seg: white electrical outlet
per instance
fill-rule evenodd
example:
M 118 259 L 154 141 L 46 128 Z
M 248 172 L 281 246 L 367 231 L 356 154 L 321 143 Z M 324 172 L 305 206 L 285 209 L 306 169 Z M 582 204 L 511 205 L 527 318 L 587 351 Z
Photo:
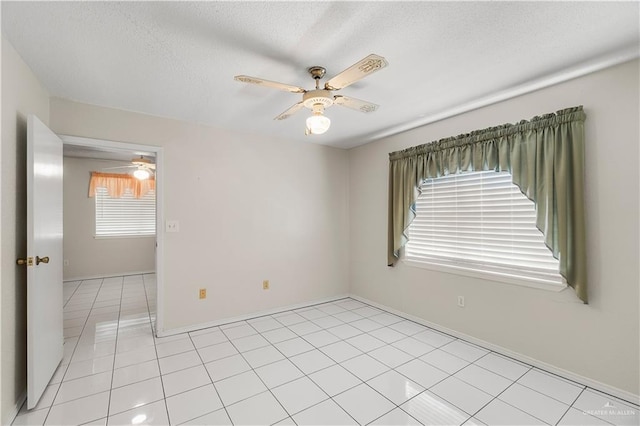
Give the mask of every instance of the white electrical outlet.
M 464 296 L 458 296 L 457 299 L 457 305 L 460 307 L 464 307 L 465 305 L 465 301 Z
M 165 224 L 165 231 L 168 233 L 174 233 L 179 232 L 179 221 L 175 220 L 167 220 Z

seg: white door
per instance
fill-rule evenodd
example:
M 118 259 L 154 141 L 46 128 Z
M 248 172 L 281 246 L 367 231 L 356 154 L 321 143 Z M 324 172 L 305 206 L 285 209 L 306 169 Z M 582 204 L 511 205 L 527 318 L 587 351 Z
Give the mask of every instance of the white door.
M 63 357 L 63 289 L 62 260 L 63 216 L 62 183 L 63 177 L 62 140 L 34 116 L 29 114 L 27 125 L 27 398 L 28 409 L 35 407 Z

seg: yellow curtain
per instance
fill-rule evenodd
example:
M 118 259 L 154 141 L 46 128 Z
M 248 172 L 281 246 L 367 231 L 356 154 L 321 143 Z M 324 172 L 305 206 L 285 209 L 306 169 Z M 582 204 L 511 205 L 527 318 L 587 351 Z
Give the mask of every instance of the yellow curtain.
M 140 180 L 130 175 L 126 174 L 92 172 L 89 187 L 89 197 L 94 197 L 96 192 L 96 188 L 101 187 L 106 188 L 110 197 L 115 198 L 120 198 L 128 188 L 135 198 L 140 198 L 147 194 L 150 190 L 155 190 L 155 179 L 151 178 Z

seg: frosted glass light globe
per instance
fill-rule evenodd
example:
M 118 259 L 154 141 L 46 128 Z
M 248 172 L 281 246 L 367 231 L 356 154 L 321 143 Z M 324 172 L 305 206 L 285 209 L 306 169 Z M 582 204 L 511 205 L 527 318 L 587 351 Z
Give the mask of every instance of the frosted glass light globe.
M 309 130 L 310 134 L 323 134 L 329 129 L 331 122 L 329 118 L 321 114 L 315 114 L 306 119 L 306 125 Z
M 149 178 L 150 177 L 150 173 L 148 170 L 141 168 L 134 171 L 133 174 L 134 177 L 139 180 L 145 180 Z

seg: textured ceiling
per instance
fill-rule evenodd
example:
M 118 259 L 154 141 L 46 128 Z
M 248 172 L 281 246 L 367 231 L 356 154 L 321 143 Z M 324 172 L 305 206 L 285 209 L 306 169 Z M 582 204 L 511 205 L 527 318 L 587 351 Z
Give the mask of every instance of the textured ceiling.
M 2 31 L 52 95 L 88 103 L 180 119 L 235 130 L 347 148 L 430 121 L 454 109 L 571 69 L 575 70 L 608 58 L 637 57 L 639 41 L 639 2 L 157 2 L 2 2 Z M 336 106 L 326 111 L 333 124 L 325 135 L 304 137 L 304 122 L 309 113 L 306 109 L 285 121 L 272 119 L 300 100 L 301 95 L 234 82 L 233 75 L 244 74 L 309 88 L 314 85 L 305 68 L 315 65 L 325 66 L 329 78 L 372 52 L 385 57 L 390 66 L 336 93 L 381 104 L 377 112 L 366 114 Z

